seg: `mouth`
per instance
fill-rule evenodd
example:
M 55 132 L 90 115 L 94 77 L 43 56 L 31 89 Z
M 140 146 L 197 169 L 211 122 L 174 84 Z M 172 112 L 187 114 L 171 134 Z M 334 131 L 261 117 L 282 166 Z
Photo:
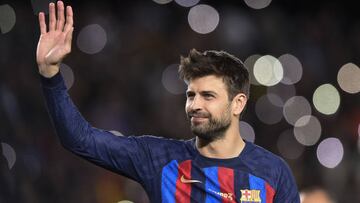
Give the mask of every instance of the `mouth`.
M 205 121 L 209 118 L 205 117 L 191 117 L 191 122 L 194 123 L 200 123 Z

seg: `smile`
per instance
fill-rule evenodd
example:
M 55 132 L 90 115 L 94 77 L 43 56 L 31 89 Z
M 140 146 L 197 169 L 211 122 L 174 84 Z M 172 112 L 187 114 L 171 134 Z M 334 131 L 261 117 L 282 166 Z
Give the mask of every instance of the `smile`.
M 203 117 L 191 117 L 191 121 L 194 122 L 202 122 L 208 119 L 209 118 Z

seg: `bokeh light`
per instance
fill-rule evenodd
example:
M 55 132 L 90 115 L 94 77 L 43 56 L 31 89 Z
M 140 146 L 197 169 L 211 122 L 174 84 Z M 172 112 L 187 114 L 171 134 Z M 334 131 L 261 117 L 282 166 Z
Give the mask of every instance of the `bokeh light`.
M 311 115 L 306 115 L 297 120 L 294 127 L 294 134 L 297 141 L 302 144 L 306 146 L 311 146 L 317 143 L 321 135 L 322 130 L 321 125 L 318 119 L 315 117 Z
M 203 34 L 207 34 L 215 30 L 219 23 L 219 14 L 216 9 L 208 5 L 202 4 L 194 6 L 190 10 L 188 16 L 188 21 L 191 28 L 193 30 L 198 33 Z
M 254 75 L 254 66 L 256 62 L 261 56 L 262 55 L 255 54 L 250 56 L 244 61 L 244 64 L 248 70 L 250 78 L 250 83 L 254 85 L 260 85 L 262 84 L 258 83 Z
M 179 79 L 178 72 L 178 68 L 179 64 L 172 64 L 165 68 L 162 74 L 162 83 L 165 89 L 169 92 L 173 94 L 184 94 L 186 90 L 186 86 L 184 82 L 183 81 Z
M 287 100 L 296 95 L 296 90 L 294 85 L 287 85 L 280 83 L 279 84 L 267 88 L 267 94 L 273 95 L 277 95 L 277 97 L 269 97 L 270 102 L 274 105 L 281 107 L 283 107 L 283 106 Z
M 155 2 L 159 4 L 166 4 L 171 2 L 173 0 L 152 0 Z
M 248 123 L 244 121 L 240 121 L 239 123 L 240 133 L 241 137 L 245 140 L 249 142 L 250 142 L 254 143 L 255 141 L 255 132 L 252 126 Z
M 267 94 L 262 96 L 257 100 L 255 107 L 255 111 L 258 118 L 260 120 L 265 123 L 270 125 L 273 124 L 280 122 L 283 116 L 282 113 L 282 107 L 274 105 L 273 105 L 269 98 L 273 98 L 271 100 L 281 102 L 281 100 L 277 95 L 271 94 Z
M 323 84 L 316 89 L 313 95 L 313 103 L 316 109 L 321 113 L 328 115 L 334 114 L 338 109 L 340 105 L 340 95 L 336 88 L 333 85 L 329 84 Z
M 6 4 L 2 5 L 0 5 L 0 29 L 2 34 L 9 33 L 14 26 L 16 22 L 16 15 L 14 10 L 10 5 Z
M 290 128 L 282 133 L 281 133 L 277 141 L 277 147 L 279 151 L 282 156 L 288 159 L 295 159 L 299 158 L 302 154 L 304 150 L 304 146 L 300 144 L 296 141 L 294 137 L 293 132 Z
M 339 85 L 342 90 L 348 93 L 353 94 L 360 92 L 360 68 L 356 65 L 352 63 L 348 63 L 344 65 L 343 65 L 338 72 L 337 79 L 337 81 Z
M 103 49 L 106 44 L 107 40 L 107 36 L 105 31 L 100 25 L 96 24 L 91 24 L 81 29 L 81 30 L 77 38 L 77 45 L 80 50 L 88 54 L 94 54 L 99 52 Z
M 61 63 L 60 66 L 60 71 L 62 76 L 63 76 L 65 83 L 66 86 L 68 90 L 71 88 L 74 83 L 74 74 L 71 68 L 67 65 L 63 63 Z
M 257 81 L 261 84 L 265 86 L 272 86 L 277 84 L 282 80 L 283 76 L 283 68 L 281 64 L 278 59 L 270 55 L 266 55 L 261 57 L 255 62 L 253 72 L 254 70 L 254 75 Z
M 186 7 L 191 7 L 199 3 L 200 0 L 175 0 L 175 2 L 181 6 Z
M 296 83 L 300 81 L 302 77 L 303 71 L 302 65 L 298 59 L 298 58 L 290 54 L 283 54 L 285 55 L 281 55 L 278 59 L 281 63 L 284 71 L 284 75 L 282 81 L 281 79 L 281 83 L 288 84 L 286 85 L 291 85 Z
M 14 149 L 9 144 L 2 142 L 1 145 L 2 149 L 2 153 L 5 158 L 6 158 L 8 165 L 9 169 L 13 169 L 12 168 L 14 165 L 16 161 L 16 153 Z
M 287 122 L 292 125 L 295 125 L 296 121 L 302 117 L 306 115 L 311 115 L 311 107 L 308 101 L 305 97 L 299 96 L 295 96 L 286 101 L 285 105 L 284 103 L 283 114 Z
M 261 9 L 265 8 L 270 5 L 270 4 L 272 0 L 244 0 L 246 4 L 250 7 L 254 9 Z
M 333 168 L 337 166 L 342 160 L 344 153 L 344 149 L 342 144 L 340 140 L 336 138 L 327 138 L 320 143 L 317 148 L 317 157 L 320 163 L 324 166 L 328 168 Z

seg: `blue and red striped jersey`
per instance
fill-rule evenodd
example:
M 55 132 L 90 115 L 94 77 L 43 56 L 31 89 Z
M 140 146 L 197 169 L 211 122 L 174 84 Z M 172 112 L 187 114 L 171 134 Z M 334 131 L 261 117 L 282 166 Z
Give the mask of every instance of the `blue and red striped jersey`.
M 177 140 L 146 135 L 142 136 L 116 136 L 108 131 L 93 127 L 85 120 L 73 103 L 68 93 L 62 77 L 59 73 L 50 79 L 40 76 L 48 111 L 61 143 L 65 148 L 89 161 L 114 172 L 132 179 L 140 183 L 147 193 L 151 202 L 158 203 L 204 203 L 232 202 L 251 203 L 300 203 L 296 184 L 293 176 L 286 162 L 279 157 L 264 149 L 250 142 L 245 142 L 245 147 L 238 157 L 227 159 L 217 159 L 204 157 L 196 150 L 195 139 L 185 140 Z

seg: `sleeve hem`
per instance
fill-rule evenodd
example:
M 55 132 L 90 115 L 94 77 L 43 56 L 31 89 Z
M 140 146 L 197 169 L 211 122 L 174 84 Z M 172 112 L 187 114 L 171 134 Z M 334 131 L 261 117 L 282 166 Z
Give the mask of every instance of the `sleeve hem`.
M 60 71 L 52 77 L 51 78 L 47 78 L 41 75 L 39 75 L 41 82 L 42 86 L 46 88 L 53 88 L 57 86 L 63 82 L 64 80 L 60 72 Z

